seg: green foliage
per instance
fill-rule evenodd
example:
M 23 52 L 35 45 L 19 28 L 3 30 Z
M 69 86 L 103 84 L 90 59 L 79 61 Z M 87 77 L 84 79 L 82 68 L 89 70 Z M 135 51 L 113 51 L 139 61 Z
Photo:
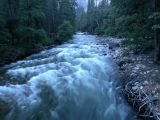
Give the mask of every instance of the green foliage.
M 76 10 L 76 30 L 79 31 L 85 31 L 86 29 L 87 20 L 87 16 L 85 11 L 83 7 L 78 7 Z
M 18 39 L 17 44 L 20 45 L 24 46 L 26 49 L 32 49 L 36 48 L 37 45 L 42 43 L 43 41 L 43 40 L 47 39 L 47 37 L 45 31 L 42 29 L 36 29 L 28 27 L 21 28 L 21 27 L 17 29 L 16 32 L 16 36 L 17 34 L 16 38 Z
M 147 51 L 151 49 L 152 48 L 154 47 L 150 45 L 152 45 L 152 44 L 150 39 L 146 40 L 148 39 L 144 39 L 139 37 L 135 38 L 137 37 L 132 37 L 134 38 L 126 39 L 127 40 L 123 41 L 123 45 L 128 47 L 130 51 L 134 51 L 132 52 L 137 53 L 143 51 Z
M 151 19 L 160 19 L 160 12 L 155 12 L 150 16 L 148 17 Z
M 155 12 L 150 16 L 148 17 L 151 19 L 156 20 L 160 19 L 160 12 Z M 153 31 L 154 30 L 156 30 L 160 29 L 160 24 L 156 23 L 156 24 L 152 26 Z
M 59 26 L 59 32 L 58 30 L 59 35 L 58 33 L 59 36 L 57 41 L 55 41 L 59 44 L 60 44 L 73 37 L 71 36 L 74 34 L 74 30 L 73 27 L 69 21 L 64 21 L 62 25 Z
M 156 82 L 160 84 L 160 75 L 157 75 L 156 80 Z
M 75 27 L 75 7 L 74 9 L 75 5 L 75 1 L 73 0 L 60 0 L 59 4 L 60 2 L 59 8 L 60 6 L 59 13 L 59 17 L 60 25 L 63 24 L 64 21 L 69 21 L 72 26 Z
M 22 56 L 45 46 L 49 46 L 56 43 L 54 39 L 57 39 L 57 36 L 60 36 L 61 41 L 59 42 L 61 43 L 68 39 L 73 35 L 73 31 L 75 30 L 75 0 L 7 0 L 9 1 L 4 0 L 0 0 L 0 52 L 4 54 L 0 56 L 0 64 L 7 63 L 16 59 L 17 57 Z M 62 23 L 67 20 L 68 22 Z
M 86 14 L 87 18 L 86 27 L 82 27 L 84 28 L 88 28 L 87 31 L 93 33 L 100 35 L 112 36 L 122 38 L 126 38 L 127 40 L 125 43 L 125 45 L 129 46 L 130 50 L 137 52 L 148 50 L 152 49 L 154 44 L 153 43 L 154 34 L 152 28 L 155 29 L 160 29 L 159 24 L 153 25 L 154 20 L 150 18 L 159 18 L 159 13 L 157 12 L 153 14 L 154 8 L 154 2 L 151 0 L 111 0 L 111 3 L 108 2 L 108 0 L 102 0 L 97 6 L 96 1 L 97 0 L 89 0 L 88 3 L 88 9 Z
M 20 4 L 21 18 L 21 23 L 25 26 L 30 27 L 28 26 L 33 27 L 41 28 L 45 19 L 45 15 L 43 11 L 42 6 L 43 1 L 41 0 L 21 0 L 19 4 Z
M 104 28 L 96 28 L 95 31 L 96 34 L 99 35 L 104 35 Z
M 152 28 L 154 30 L 160 29 L 160 24 L 155 24 L 157 25 L 153 25 Z

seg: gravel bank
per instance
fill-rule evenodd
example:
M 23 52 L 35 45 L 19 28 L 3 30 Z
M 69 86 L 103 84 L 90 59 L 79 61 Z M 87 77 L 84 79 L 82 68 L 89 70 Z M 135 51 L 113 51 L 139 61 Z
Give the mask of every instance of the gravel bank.
M 154 64 L 153 59 L 153 52 L 151 52 L 135 54 L 132 52 L 128 52 L 128 48 L 124 47 L 122 44 L 123 39 L 108 38 L 104 38 L 108 41 L 109 45 L 110 53 L 115 60 L 118 65 L 120 70 L 120 74 L 122 74 L 123 78 L 124 92 L 123 92 L 128 101 L 136 110 L 143 119 L 147 119 L 152 120 L 150 119 L 156 120 L 160 120 L 160 81 L 158 77 L 159 77 L 160 73 L 160 65 L 158 65 Z

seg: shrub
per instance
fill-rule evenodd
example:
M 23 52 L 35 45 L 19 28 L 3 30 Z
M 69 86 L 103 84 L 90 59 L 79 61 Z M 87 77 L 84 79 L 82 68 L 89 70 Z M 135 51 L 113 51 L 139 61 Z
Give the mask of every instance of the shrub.
M 96 34 L 99 35 L 103 35 L 104 33 L 104 29 L 102 28 L 96 28 L 95 31 Z
M 72 38 L 73 33 L 74 35 L 74 31 L 73 27 L 69 21 L 64 21 L 63 24 L 60 25 L 58 31 L 58 39 L 56 41 L 57 44 L 60 44 L 66 41 L 71 38 Z
M 33 49 L 35 48 L 44 42 L 47 37 L 45 31 L 42 29 L 38 29 L 38 30 L 33 28 L 27 27 L 21 27 L 17 29 L 16 32 L 16 36 L 17 40 L 16 43 L 21 46 L 25 47 L 27 49 Z

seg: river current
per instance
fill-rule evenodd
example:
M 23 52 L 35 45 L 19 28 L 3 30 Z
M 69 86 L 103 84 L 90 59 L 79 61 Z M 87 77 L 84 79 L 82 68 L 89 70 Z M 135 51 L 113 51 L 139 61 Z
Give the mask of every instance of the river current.
M 107 45 L 105 47 L 104 43 L 98 40 L 98 37 L 91 35 L 86 35 L 78 34 L 69 42 L 64 44 L 48 50 L 43 51 L 37 54 L 35 54 L 25 59 L 9 65 L 5 66 L 6 71 L 5 75 L 8 79 L 20 81 L 26 81 L 25 84 L 14 85 L 0 86 L 0 99 L 8 103 L 10 107 L 10 111 L 4 120 L 135 120 L 135 114 L 127 104 L 123 98 L 119 95 L 120 87 L 119 85 L 118 87 L 119 77 L 116 66 L 111 58 L 108 54 L 108 50 Z

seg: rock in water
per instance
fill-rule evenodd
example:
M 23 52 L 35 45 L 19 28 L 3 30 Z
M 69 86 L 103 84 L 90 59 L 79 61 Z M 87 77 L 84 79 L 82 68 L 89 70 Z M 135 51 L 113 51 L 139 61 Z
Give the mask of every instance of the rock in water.
M 10 109 L 9 104 L 1 100 L 0 101 L 0 120 L 3 120 L 8 113 L 9 113 Z

